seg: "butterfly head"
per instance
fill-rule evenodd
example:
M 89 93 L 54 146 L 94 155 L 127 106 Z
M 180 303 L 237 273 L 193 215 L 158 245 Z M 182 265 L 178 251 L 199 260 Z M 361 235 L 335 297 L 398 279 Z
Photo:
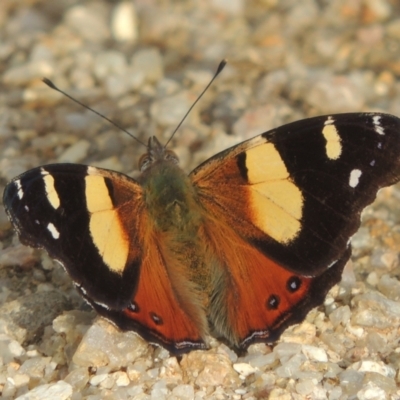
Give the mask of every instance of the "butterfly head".
M 155 164 L 159 162 L 170 162 L 174 164 L 178 164 L 179 160 L 176 154 L 172 151 L 165 148 L 158 140 L 155 136 L 151 136 L 149 140 L 146 153 L 142 155 L 139 161 L 139 168 L 140 172 L 144 172 L 150 168 Z

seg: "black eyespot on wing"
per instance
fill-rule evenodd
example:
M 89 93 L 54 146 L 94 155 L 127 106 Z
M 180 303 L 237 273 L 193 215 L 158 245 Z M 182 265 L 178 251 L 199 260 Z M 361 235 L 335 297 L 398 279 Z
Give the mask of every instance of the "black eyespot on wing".
M 302 283 L 300 278 L 296 276 L 294 276 L 290 278 L 287 283 L 287 290 L 291 293 L 293 293 L 299 290 L 301 286 L 301 282 Z
M 279 308 L 280 303 L 280 299 L 278 295 L 272 294 L 274 295 L 269 296 L 269 297 L 266 303 L 266 306 L 268 310 L 275 310 Z

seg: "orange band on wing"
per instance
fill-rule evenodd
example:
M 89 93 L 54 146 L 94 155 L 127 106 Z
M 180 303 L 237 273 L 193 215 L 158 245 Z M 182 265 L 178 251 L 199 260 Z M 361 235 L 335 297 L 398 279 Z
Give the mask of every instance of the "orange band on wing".
M 227 338 L 238 346 L 244 346 L 243 342 L 267 341 L 289 318 L 293 318 L 292 309 L 306 298 L 313 278 L 309 278 L 297 275 L 281 266 L 265 256 L 238 236 L 228 227 L 221 223 L 217 224 L 213 223 L 208 226 L 207 233 L 211 246 L 215 247 L 218 263 L 225 276 L 224 282 L 215 295 L 215 300 L 210 309 L 211 320 L 219 334 Z
M 171 285 L 171 283 L 159 251 L 157 251 L 157 245 L 153 243 L 150 250 L 144 258 L 141 268 L 139 284 L 133 300 L 133 306 L 124 310 L 125 315 L 138 323 L 144 328 L 144 332 L 148 332 L 148 339 L 163 343 L 166 347 L 173 346 L 177 349 L 181 348 L 190 347 L 190 343 L 196 344 L 204 342 L 203 338 L 204 334 L 191 318 L 183 311 L 183 307 L 179 303 Z

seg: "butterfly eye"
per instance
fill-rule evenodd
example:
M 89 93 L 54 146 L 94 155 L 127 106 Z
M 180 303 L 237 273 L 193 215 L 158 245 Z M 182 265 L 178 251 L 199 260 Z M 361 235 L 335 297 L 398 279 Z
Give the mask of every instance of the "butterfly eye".
M 179 162 L 179 159 L 177 155 L 172 151 L 170 150 L 166 150 L 165 153 L 164 158 L 166 161 L 170 161 L 176 164 L 180 163 Z
M 149 168 L 149 167 L 152 163 L 152 160 L 149 154 L 145 154 L 140 157 L 138 165 L 139 167 L 140 172 L 142 172 Z

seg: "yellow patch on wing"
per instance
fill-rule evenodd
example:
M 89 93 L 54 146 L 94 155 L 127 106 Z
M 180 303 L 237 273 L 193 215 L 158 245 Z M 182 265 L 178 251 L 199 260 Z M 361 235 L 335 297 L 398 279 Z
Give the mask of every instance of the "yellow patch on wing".
M 85 178 L 86 189 L 85 193 L 86 197 L 87 207 L 90 214 L 90 232 L 94 243 L 107 266 L 113 271 L 122 274 L 128 258 L 129 250 L 129 242 L 121 221 L 117 211 L 114 207 L 107 188 L 104 177 L 100 175 L 87 175 Z
M 287 243 L 294 239 L 300 231 L 301 227 L 300 220 L 302 216 L 303 198 L 301 191 L 291 180 L 286 167 L 279 153 L 272 143 L 265 143 L 246 151 L 246 163 L 249 185 L 250 206 L 252 211 L 252 221 L 262 231 L 280 243 Z
M 322 133 L 326 141 L 326 153 L 329 159 L 334 160 L 338 159 L 341 155 L 342 149 L 341 139 L 334 124 L 334 120 L 330 117 L 329 117 L 325 124 L 324 129 L 323 127 Z
M 41 172 L 45 186 L 45 190 L 47 198 L 49 202 L 54 209 L 58 209 L 60 205 L 60 199 L 54 185 L 54 181 L 55 182 L 53 177 L 49 172 L 42 168 Z

